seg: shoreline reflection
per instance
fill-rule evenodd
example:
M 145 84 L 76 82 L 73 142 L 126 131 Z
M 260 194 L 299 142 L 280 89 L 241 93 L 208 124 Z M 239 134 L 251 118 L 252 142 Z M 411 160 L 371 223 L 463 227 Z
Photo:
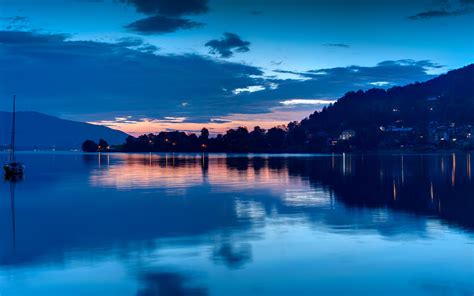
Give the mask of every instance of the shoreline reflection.
M 448 178 L 444 173 L 446 168 L 444 155 L 397 155 L 382 157 L 371 155 L 360 156 L 343 154 L 324 157 L 298 157 L 244 156 L 226 157 L 213 155 L 207 156 L 196 154 L 174 156 L 170 164 L 169 155 L 113 154 L 114 160 L 106 170 L 99 168 L 91 170 L 90 181 L 91 186 L 111 187 L 121 190 L 167 188 L 182 194 L 189 188 L 206 184 L 219 191 L 223 185 L 226 191 L 246 189 L 262 189 L 284 192 L 283 199 L 296 205 L 299 201 L 306 200 L 307 204 L 329 202 L 329 195 L 334 194 L 335 198 L 350 206 L 375 208 L 386 207 L 428 217 L 436 217 L 446 222 L 458 225 L 470 230 L 474 230 L 474 218 L 471 214 L 474 209 L 469 193 L 474 191 L 470 170 L 471 154 L 465 154 L 458 157 L 452 153 L 449 169 L 451 173 Z M 457 172 L 456 164 L 464 159 L 467 170 Z M 291 188 L 307 186 L 306 192 L 299 192 L 297 197 Z M 321 192 L 316 195 L 311 192 Z
M 470 261 L 474 244 L 473 199 L 474 185 L 470 175 L 471 154 L 441 155 L 331 155 L 309 156 L 173 154 L 101 154 L 28 155 L 28 176 L 19 187 L 7 182 L 0 183 L 0 195 L 6 197 L 0 205 L 0 223 L 5 231 L 0 232 L 0 291 L 13 295 L 121 295 L 192 294 L 196 295 L 263 294 L 349 294 L 364 295 L 368 286 L 381 294 L 390 286 L 396 294 L 427 295 L 425 285 L 443 284 L 445 289 L 453 294 L 474 289 L 469 279 L 474 275 L 474 267 Z M 21 214 L 21 219 L 15 221 L 15 211 Z M 443 271 L 433 274 L 442 265 Z

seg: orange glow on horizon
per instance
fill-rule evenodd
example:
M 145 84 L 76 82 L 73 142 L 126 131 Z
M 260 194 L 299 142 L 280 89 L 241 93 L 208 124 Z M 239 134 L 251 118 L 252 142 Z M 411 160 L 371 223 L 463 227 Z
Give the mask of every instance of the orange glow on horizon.
M 251 114 L 234 114 L 221 117 L 223 122 L 215 122 L 211 121 L 206 123 L 198 123 L 182 121 L 170 121 L 146 119 L 137 122 L 105 121 L 97 121 L 88 123 L 99 125 L 104 125 L 117 130 L 120 130 L 128 134 L 135 136 L 151 133 L 158 133 L 162 131 L 170 131 L 175 130 L 195 133 L 199 133 L 202 128 L 207 128 L 212 135 L 223 134 L 230 129 L 242 126 L 247 127 L 250 132 L 255 126 L 259 126 L 265 129 L 269 129 L 276 126 L 286 125 L 290 122 L 295 120 L 299 121 L 309 115 L 311 111 L 274 110 L 271 113 Z

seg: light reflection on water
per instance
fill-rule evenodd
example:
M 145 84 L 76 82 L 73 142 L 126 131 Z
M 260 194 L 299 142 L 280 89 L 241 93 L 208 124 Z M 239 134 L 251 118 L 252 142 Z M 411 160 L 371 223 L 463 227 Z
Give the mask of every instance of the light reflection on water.
M 277 169 L 261 169 L 268 164 L 268 157 L 264 157 L 258 160 L 258 164 L 252 163 L 246 156 L 228 160 L 223 156 L 214 156 L 190 155 L 183 154 L 173 157 L 172 155 L 148 154 L 142 155 L 130 154 L 112 164 L 108 162 L 106 166 L 102 164 L 90 173 L 90 183 L 94 186 L 104 186 L 119 189 L 170 188 L 174 189 L 181 188 L 187 188 L 204 183 L 214 186 L 224 186 L 228 188 L 251 188 L 255 185 L 270 188 L 274 186 L 290 186 L 301 187 L 301 178 L 290 178 L 288 171 Z M 104 162 L 103 158 L 108 156 L 98 156 L 100 163 Z
M 291 295 L 297 294 L 348 295 L 471 295 L 474 291 L 474 216 L 474 186 L 471 176 L 471 154 L 421 155 L 321 155 L 309 156 L 162 154 L 25 154 L 19 156 L 28 166 L 26 179 L 14 185 L 15 198 L 10 200 L 11 184 L 4 181 L 0 186 L 0 291 L 6 295 Z

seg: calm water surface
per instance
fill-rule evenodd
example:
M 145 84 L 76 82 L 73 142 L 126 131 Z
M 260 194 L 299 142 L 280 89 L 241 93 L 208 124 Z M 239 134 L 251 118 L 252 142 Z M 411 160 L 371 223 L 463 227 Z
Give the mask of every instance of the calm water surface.
M 0 295 L 467 295 L 474 295 L 474 183 L 471 170 L 472 154 L 359 156 L 353 155 L 249 155 L 211 155 L 204 157 L 197 154 L 104 154 L 100 155 L 24 153 L 18 157 L 27 164 L 27 175 L 20 183 L 0 182 Z

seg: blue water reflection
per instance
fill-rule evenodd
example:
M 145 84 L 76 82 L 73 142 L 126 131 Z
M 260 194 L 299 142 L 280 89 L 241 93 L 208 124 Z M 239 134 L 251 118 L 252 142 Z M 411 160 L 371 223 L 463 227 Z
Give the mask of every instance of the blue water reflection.
M 118 154 L 24 153 L 19 156 L 28 166 L 24 181 L 0 183 L 0 293 L 7 295 L 400 295 L 472 295 L 474 289 L 474 183 L 471 176 L 471 154 L 415 155 L 274 155 Z

